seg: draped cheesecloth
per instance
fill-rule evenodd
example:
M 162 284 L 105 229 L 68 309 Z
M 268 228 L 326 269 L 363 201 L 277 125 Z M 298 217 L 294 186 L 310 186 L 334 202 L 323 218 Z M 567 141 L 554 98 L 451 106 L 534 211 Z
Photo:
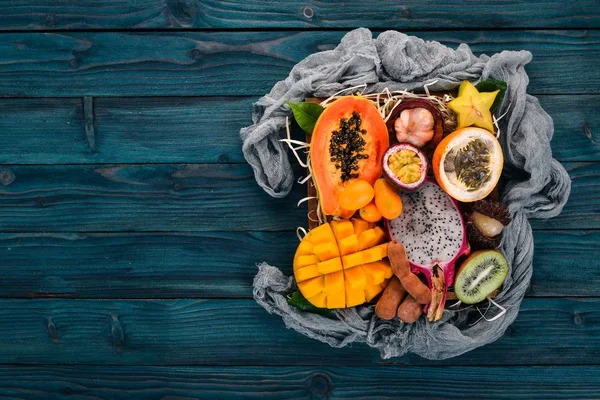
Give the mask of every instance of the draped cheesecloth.
M 335 347 L 341 347 L 354 342 L 364 342 L 380 350 L 383 359 L 411 352 L 429 359 L 443 359 L 456 356 L 498 339 L 516 317 L 532 275 L 533 237 L 527 217 L 549 218 L 559 214 L 567 200 L 570 190 L 570 180 L 564 168 L 552 157 L 550 143 L 553 133 L 553 120 L 540 106 L 536 98 L 526 93 L 528 78 L 524 67 L 533 58 L 528 51 L 506 51 L 490 56 L 475 57 L 465 43 L 454 50 L 435 42 L 429 42 L 394 31 L 383 32 L 375 40 L 369 30 L 362 28 L 347 33 L 335 49 L 313 54 L 297 64 L 286 79 L 277 83 L 270 92 L 254 104 L 253 120 L 254 124 L 241 130 L 244 156 L 253 169 L 258 184 L 272 197 L 284 197 L 291 189 L 294 178 L 285 145 L 279 141 L 285 131 L 285 117 L 291 114 L 284 101 L 302 101 L 307 97 L 328 97 L 343 89 L 363 84 L 368 86 L 362 93 L 380 92 L 386 87 L 390 90 L 421 90 L 426 83 L 430 91 L 446 91 L 454 89 L 464 80 L 477 81 L 493 78 L 507 82 L 508 88 L 498 115 L 506 114 L 499 123 L 501 131 L 500 140 L 505 156 L 504 177 L 508 180 L 500 199 L 508 205 L 513 220 L 504 230 L 501 248 L 511 267 L 510 273 L 495 301 L 507 309 L 506 313 L 493 321 L 479 320 L 480 314 L 475 307 L 451 309 L 447 308 L 441 321 L 431 323 L 422 318 L 413 324 L 377 319 L 373 304 L 337 310 L 326 316 L 304 312 L 288 305 L 286 295 L 295 289 L 293 277 L 287 277 L 276 267 L 262 263 L 254 280 L 254 297 L 268 312 L 281 315 L 287 327 Z M 490 319 L 498 311 L 493 305 L 486 315 Z

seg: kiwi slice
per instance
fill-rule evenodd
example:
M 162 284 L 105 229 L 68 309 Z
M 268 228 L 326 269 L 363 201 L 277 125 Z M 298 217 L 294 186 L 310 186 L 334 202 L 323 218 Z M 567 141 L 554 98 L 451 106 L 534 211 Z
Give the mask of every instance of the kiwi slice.
M 502 285 L 508 274 L 509 270 L 509 266 L 505 257 L 498 250 L 481 250 L 473 253 L 463 262 L 458 270 L 455 281 L 454 288 L 457 298 L 465 304 L 475 304 L 485 300 L 488 296 Z

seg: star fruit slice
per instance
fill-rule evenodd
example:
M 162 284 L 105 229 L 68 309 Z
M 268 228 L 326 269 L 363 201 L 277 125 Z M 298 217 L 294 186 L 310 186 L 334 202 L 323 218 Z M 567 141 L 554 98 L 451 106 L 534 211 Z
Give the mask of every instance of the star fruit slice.
M 494 102 L 499 90 L 492 92 L 479 92 L 471 82 L 467 81 L 463 81 L 459 88 L 458 96 L 448 103 L 448 107 L 458 115 L 458 127 L 476 126 L 487 130 L 493 133 L 494 129 L 493 121 L 490 109 Z

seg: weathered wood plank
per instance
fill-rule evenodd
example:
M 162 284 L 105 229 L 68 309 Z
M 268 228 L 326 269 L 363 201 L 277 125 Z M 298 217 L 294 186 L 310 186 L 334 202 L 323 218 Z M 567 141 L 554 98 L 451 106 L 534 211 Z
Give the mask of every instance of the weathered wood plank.
M 238 298 L 252 298 L 252 280 L 257 270 L 255 263 L 265 261 L 282 268 L 286 273 L 291 274 L 291 258 L 298 242 L 295 232 L 215 232 L 201 233 L 75 234 L 0 234 L 0 258 L 2 262 L 2 278 L 0 282 L 0 297 L 29 297 L 60 296 L 94 298 L 210 298 L 215 297 Z
M 1 170 L 0 179 L 7 179 L 7 186 L 0 186 L 0 229 L 6 232 L 33 232 L 58 231 L 65 232 L 100 231 L 217 231 L 274 230 L 291 229 L 305 222 L 306 212 L 296 208 L 297 201 L 305 196 L 304 187 L 298 186 L 287 199 L 272 199 L 256 183 L 250 166 L 242 164 L 159 164 L 151 165 L 15 166 Z
M 91 149 L 86 133 L 81 99 L 47 98 L 42 99 L 0 98 L 0 163 L 11 164 L 154 163 L 244 163 L 238 129 L 251 123 L 251 105 L 258 97 L 136 97 L 132 98 L 96 98 L 93 102 L 93 114 L 95 150 Z M 600 115 L 595 106 L 600 103 L 600 95 L 563 95 L 551 96 L 541 95 L 540 102 L 554 119 L 555 133 L 552 143 L 554 157 L 562 161 L 600 161 Z
M 92 157 L 92 153 L 86 142 L 84 127 L 83 101 L 79 98 L 64 98 L 60 99 L 42 98 L 21 99 L 17 98 L 4 99 L 0 98 L 0 163 L 26 164 L 56 162 L 75 162 Z
M 251 168 L 244 164 L 198 164 L 182 165 L 161 164 L 157 165 L 93 165 L 9 166 L 1 170 L 0 177 L 8 185 L 0 187 L 0 229 L 5 232 L 73 232 L 154 231 L 196 231 L 291 230 L 306 224 L 306 207 L 296 208 L 297 201 L 305 196 L 305 186 L 296 185 L 291 195 L 284 199 L 272 199 L 257 186 Z M 597 186 L 600 175 L 600 163 L 566 163 L 573 185 L 570 201 L 560 216 L 547 221 L 533 220 L 531 225 L 536 228 L 575 229 L 594 229 L 600 227 L 600 217 L 596 211 L 599 200 Z M 306 173 L 297 167 L 296 176 Z
M 298 242 L 294 231 L 272 232 L 144 233 L 94 234 L 0 234 L 0 255 L 2 270 L 0 282 L 0 297 L 34 298 L 39 297 L 107 298 L 252 298 L 252 281 L 257 271 L 255 264 L 264 261 L 279 267 L 284 273 L 291 275 L 291 259 Z M 539 231 L 534 233 L 535 245 L 534 270 L 529 297 L 562 296 L 598 296 L 600 260 L 592 256 L 600 246 L 600 231 Z
M 4 96 L 127 96 L 202 95 L 261 95 L 269 92 L 274 83 L 286 77 L 294 64 L 314 52 L 331 48 L 338 43 L 344 32 L 336 31 L 309 31 L 305 32 L 238 32 L 204 33 L 175 32 L 165 33 L 58 33 L 54 34 L 12 33 L 0 36 L 0 93 Z M 442 31 L 416 33 L 424 39 L 437 40 L 454 47 L 463 42 L 470 44 L 476 53 L 495 53 L 504 50 L 530 50 L 536 58 L 527 68 L 530 75 L 530 92 L 534 94 L 596 94 L 600 89 L 600 71 L 596 67 L 600 58 L 600 31 Z
M 540 104 L 553 119 L 554 123 L 554 135 L 551 143 L 554 158 L 560 161 L 600 161 L 600 116 L 597 111 L 600 100 L 600 96 L 591 95 L 569 96 L 556 95 L 558 96 L 539 96 Z
M 352 28 L 358 26 L 374 28 L 435 29 L 486 28 L 490 27 L 507 28 L 600 28 L 598 10 L 594 1 L 563 2 L 556 0 L 543 0 L 523 2 L 500 2 L 489 0 L 478 2 L 477 7 L 458 1 L 448 1 L 444 2 L 408 0 L 401 3 L 389 0 L 379 1 L 376 8 L 369 3 L 346 1 L 323 2 L 314 0 L 303 1 L 291 0 L 274 2 L 262 1 L 175 0 L 171 1 L 152 0 L 141 2 L 133 0 L 118 0 L 107 2 L 92 0 L 79 1 L 75 3 L 58 3 L 33 0 L 14 2 L 3 0 L 0 4 L 0 30 L 108 29 L 229 28 L 313 28 L 317 27 Z
M 364 366 L 382 361 L 376 351 L 362 344 L 337 350 L 285 328 L 283 321 L 278 316 L 269 314 L 252 300 L 162 300 L 130 301 L 85 300 L 0 300 L 0 336 L 0 364 L 41 364 L 166 365 L 269 365 L 301 365 Z M 545 365 L 600 364 L 600 347 L 597 338 L 600 332 L 600 299 L 526 299 L 521 306 L 519 317 L 499 341 L 456 358 L 443 361 L 428 361 L 413 355 L 389 361 L 419 365 Z
M 597 184 L 600 180 L 600 163 L 582 163 L 566 163 L 564 164 L 572 181 L 572 187 L 570 197 L 561 214 L 554 218 L 546 220 L 531 220 L 531 224 L 534 229 L 600 229 L 600 191 Z
M 32 400 L 85 398 L 125 400 L 134 399 L 181 398 L 258 399 L 326 398 L 355 399 L 415 399 L 425 395 L 429 398 L 505 400 L 514 399 L 597 399 L 600 383 L 597 378 L 600 371 L 599 366 L 464 367 L 443 367 L 379 366 L 375 368 L 359 367 L 324 367 L 316 369 L 303 367 L 174 367 L 132 366 L 2 366 L 0 370 L 0 396 L 6 399 L 26 398 Z
M 239 134 L 240 128 L 251 124 L 252 102 L 258 98 L 200 98 L 181 97 L 177 98 L 97 98 L 96 103 L 95 123 L 99 140 L 98 156 L 104 162 L 114 162 L 118 160 L 129 160 L 126 162 L 195 162 L 210 163 L 245 162 L 241 151 L 242 143 Z

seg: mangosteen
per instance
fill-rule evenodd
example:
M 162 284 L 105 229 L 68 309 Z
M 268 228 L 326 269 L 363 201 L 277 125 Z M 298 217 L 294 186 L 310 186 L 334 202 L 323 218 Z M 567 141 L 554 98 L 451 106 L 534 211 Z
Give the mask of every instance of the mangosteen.
M 427 154 L 433 151 L 442 139 L 444 135 L 444 120 L 438 107 L 428 100 L 420 98 L 411 98 L 403 100 L 394 108 L 386 124 L 391 135 L 395 136 L 399 143 L 407 143 L 423 150 Z

